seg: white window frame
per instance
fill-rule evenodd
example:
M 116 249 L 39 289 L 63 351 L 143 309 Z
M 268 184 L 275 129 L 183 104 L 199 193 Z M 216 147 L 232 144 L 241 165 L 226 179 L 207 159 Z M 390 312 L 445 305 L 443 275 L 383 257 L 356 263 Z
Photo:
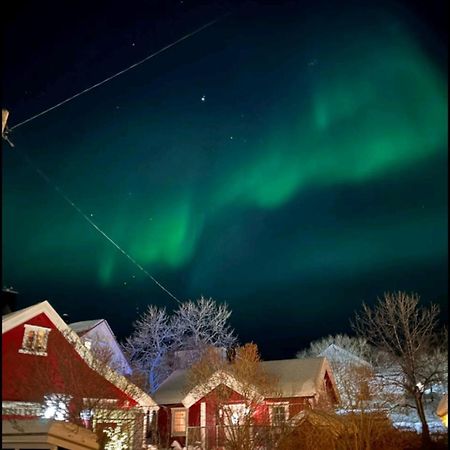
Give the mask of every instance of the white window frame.
M 25 324 L 24 327 L 24 332 L 22 342 L 22 346 L 19 350 L 19 353 L 36 355 L 43 356 L 47 356 L 47 351 L 48 337 L 51 330 L 50 328 L 35 325 Z M 37 338 L 37 333 L 44 330 L 45 334 L 44 338 L 44 342 L 43 342 L 45 350 L 39 351 L 27 348 L 26 343 L 27 345 L 28 336 L 27 338 L 29 332 L 36 332 L 33 342 L 33 347 L 35 346 Z
M 187 408 L 179 407 L 177 408 L 171 408 L 171 436 L 186 436 L 187 428 L 187 419 L 188 415 L 187 412 Z M 175 413 L 180 411 L 184 412 L 185 417 L 184 424 L 184 432 L 175 431 L 174 427 L 175 423 L 174 424 Z
M 273 416 L 274 418 L 273 409 L 275 407 L 282 407 L 284 408 L 285 416 L 285 421 L 286 423 L 289 419 L 289 402 L 272 402 L 268 404 L 269 408 L 270 420 L 271 425 L 280 425 L 278 424 L 274 424 L 274 421 Z

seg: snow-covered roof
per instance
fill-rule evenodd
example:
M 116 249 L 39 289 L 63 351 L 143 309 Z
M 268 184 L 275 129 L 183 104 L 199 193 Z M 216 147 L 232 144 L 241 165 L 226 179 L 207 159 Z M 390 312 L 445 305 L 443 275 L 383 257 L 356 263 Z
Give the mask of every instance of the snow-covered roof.
M 323 356 L 327 358 L 331 363 L 350 364 L 361 366 L 371 367 L 370 363 L 351 352 L 340 347 L 333 343 L 320 353 L 319 356 Z
M 83 334 L 94 328 L 102 322 L 105 320 L 103 319 L 96 319 L 94 320 L 90 320 L 82 321 L 71 323 L 68 325 L 79 335 Z
M 2 316 L 2 334 L 14 328 L 41 313 L 45 313 L 59 329 L 63 329 L 67 328 L 67 325 L 51 306 L 48 301 L 44 301 Z
M 322 386 L 322 380 L 327 370 L 334 386 L 334 380 L 331 369 L 325 357 L 315 357 L 317 358 L 293 359 L 286 360 L 264 361 L 261 362 L 261 367 L 269 376 L 273 376 L 277 382 L 277 387 L 278 397 L 305 397 L 314 396 Z M 154 400 L 159 404 L 180 404 L 187 396 L 187 379 L 189 369 L 175 371 L 163 382 L 153 395 Z
M 30 419 L 28 420 L 22 420 L 19 427 L 13 420 L 2 420 L 3 447 L 10 447 L 14 448 L 17 442 L 24 442 L 27 438 L 29 442 L 33 442 L 35 448 L 50 448 L 49 441 L 54 440 L 58 441 L 58 448 L 65 448 L 59 445 L 67 444 L 67 447 L 82 449 L 98 449 L 97 437 L 95 433 L 87 428 L 70 423 L 70 427 L 67 423 L 61 421 L 36 419 Z M 20 447 L 26 447 L 26 445 L 21 444 Z
M 334 385 L 334 378 L 328 362 L 325 357 L 313 357 L 309 358 L 301 358 L 283 360 L 267 361 L 260 362 L 264 371 L 277 379 L 278 386 L 283 397 L 303 397 L 315 395 L 322 386 L 322 382 L 326 370 L 329 374 L 332 382 Z
M 154 400 L 159 404 L 163 404 L 167 405 L 174 404 L 180 404 L 187 393 L 186 386 L 187 388 L 188 373 L 188 369 L 181 369 L 173 372 L 158 388 L 152 395 Z

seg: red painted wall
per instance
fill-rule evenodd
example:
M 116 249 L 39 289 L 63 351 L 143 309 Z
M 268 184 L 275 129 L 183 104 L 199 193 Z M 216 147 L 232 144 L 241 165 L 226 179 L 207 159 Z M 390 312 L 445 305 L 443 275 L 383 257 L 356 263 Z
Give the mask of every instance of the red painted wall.
M 188 426 L 196 426 L 196 427 L 200 426 L 200 402 L 197 402 L 189 408 L 189 411 Z
M 124 402 L 128 401 L 130 407 L 137 403 L 122 391 L 89 367 L 72 346 L 43 312 L 25 323 L 29 324 L 51 328 L 48 339 L 47 356 L 18 353 L 23 344 L 24 324 L 18 326 L 2 335 L 2 400 L 7 401 L 21 401 L 42 402 L 44 395 L 54 393 L 69 394 L 76 398 L 105 398 L 118 399 Z

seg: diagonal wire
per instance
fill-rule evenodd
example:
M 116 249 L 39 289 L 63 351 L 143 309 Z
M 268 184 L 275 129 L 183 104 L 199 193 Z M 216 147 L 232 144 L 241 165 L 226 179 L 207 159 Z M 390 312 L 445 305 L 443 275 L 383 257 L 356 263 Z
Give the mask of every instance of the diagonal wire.
M 211 21 L 178 39 L 130 66 L 81 91 L 75 94 L 51 107 L 19 123 L 11 127 L 10 130 L 11 131 L 57 108 L 82 95 L 100 86 L 121 75 L 151 59 L 181 42 L 193 36 L 216 23 L 229 15 L 231 13 L 228 13 L 220 17 Z
M 15 146 L 16 151 L 24 158 L 31 168 L 33 168 L 44 181 L 50 186 L 71 206 L 96 230 L 114 246 L 119 251 L 141 271 L 173 299 L 179 303 L 182 302 L 166 288 L 156 279 L 140 264 L 105 232 L 74 202 L 69 198 L 59 186 L 55 183 L 34 163 L 26 152 L 22 150 L 18 150 Z

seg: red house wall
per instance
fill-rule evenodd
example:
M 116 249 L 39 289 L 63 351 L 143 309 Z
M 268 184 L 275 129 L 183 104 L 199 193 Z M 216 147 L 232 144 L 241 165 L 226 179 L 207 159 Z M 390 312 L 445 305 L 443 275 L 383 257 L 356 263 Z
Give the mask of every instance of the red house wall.
M 197 402 L 189 408 L 188 426 L 192 426 L 190 427 L 196 426 L 196 427 L 200 426 L 200 402 Z
M 73 347 L 45 314 L 41 313 L 25 323 L 50 328 L 47 347 L 47 356 L 19 353 L 22 343 L 24 331 L 24 323 L 2 334 L 2 400 L 7 401 L 19 401 L 42 402 L 44 395 L 53 393 L 68 394 L 76 398 L 100 398 L 117 399 L 123 402 L 129 401 L 129 406 L 133 406 L 137 403 L 122 391 L 89 367 Z

